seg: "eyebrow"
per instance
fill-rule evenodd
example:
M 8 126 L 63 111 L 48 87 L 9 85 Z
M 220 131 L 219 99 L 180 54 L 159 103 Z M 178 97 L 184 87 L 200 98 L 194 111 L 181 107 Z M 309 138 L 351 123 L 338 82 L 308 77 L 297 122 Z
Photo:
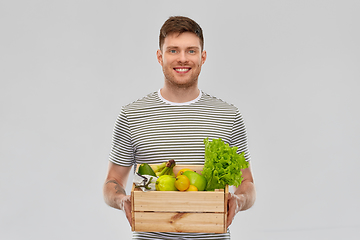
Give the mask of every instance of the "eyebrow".
M 179 47 L 177 46 L 169 46 L 165 49 L 179 49 Z M 185 48 L 187 49 L 201 49 L 199 47 L 195 46 L 191 46 L 189 47 Z

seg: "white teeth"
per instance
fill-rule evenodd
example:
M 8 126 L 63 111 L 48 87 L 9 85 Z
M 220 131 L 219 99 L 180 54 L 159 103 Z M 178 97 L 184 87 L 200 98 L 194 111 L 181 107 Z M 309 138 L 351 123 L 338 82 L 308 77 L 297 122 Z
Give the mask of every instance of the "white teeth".
M 175 70 L 180 72 L 184 72 L 190 70 L 187 68 L 176 68 Z

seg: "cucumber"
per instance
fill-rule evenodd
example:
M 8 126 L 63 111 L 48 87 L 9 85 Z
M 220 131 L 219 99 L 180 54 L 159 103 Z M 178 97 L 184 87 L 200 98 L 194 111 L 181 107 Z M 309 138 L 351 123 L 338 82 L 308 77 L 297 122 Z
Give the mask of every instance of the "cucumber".
M 138 169 L 138 173 L 141 175 L 148 175 L 156 177 L 156 174 L 155 173 L 149 164 L 145 163 L 144 163 L 140 165 Z

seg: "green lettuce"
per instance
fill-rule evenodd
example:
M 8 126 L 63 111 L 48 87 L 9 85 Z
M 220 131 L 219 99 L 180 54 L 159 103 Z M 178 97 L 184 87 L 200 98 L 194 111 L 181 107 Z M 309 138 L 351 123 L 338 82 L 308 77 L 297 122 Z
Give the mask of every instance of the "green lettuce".
M 220 138 L 218 139 L 213 139 L 210 142 L 208 138 L 204 138 L 205 150 L 205 161 L 203 169 L 201 173 L 207 179 L 207 184 L 206 191 L 212 191 L 215 189 L 224 189 L 226 185 L 232 185 L 238 187 L 241 183 L 243 179 L 241 169 L 249 168 L 249 163 L 245 160 L 244 153 L 238 154 L 237 151 L 238 147 L 231 147 Z

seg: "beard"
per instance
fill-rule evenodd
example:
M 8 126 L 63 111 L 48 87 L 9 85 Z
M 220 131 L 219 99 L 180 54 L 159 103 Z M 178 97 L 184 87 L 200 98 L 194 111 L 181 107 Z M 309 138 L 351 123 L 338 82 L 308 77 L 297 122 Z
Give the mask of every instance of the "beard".
M 175 76 L 176 73 L 173 72 L 173 69 L 164 69 L 163 67 L 163 71 L 165 79 L 165 80 L 170 86 L 183 89 L 190 88 L 196 86 L 197 86 L 198 81 L 198 77 L 200 73 L 200 69 L 198 69 L 198 71 L 192 73 L 191 75 L 182 77 Z

